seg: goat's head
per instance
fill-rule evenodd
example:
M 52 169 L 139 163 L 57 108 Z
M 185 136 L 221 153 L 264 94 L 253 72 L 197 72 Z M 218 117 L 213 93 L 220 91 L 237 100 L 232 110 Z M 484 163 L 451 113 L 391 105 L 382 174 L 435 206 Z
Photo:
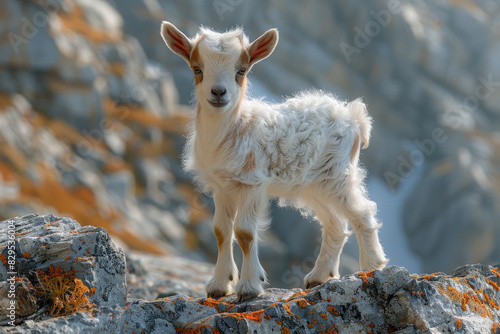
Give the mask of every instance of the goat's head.
M 161 34 L 168 47 L 186 61 L 194 72 L 197 100 L 204 108 L 214 112 L 222 112 L 233 109 L 238 103 L 245 90 L 246 85 L 245 81 L 246 75 L 254 64 L 267 57 L 272 53 L 278 41 L 278 31 L 274 29 L 269 30 L 256 40 L 250 44 L 247 37 L 240 28 L 224 33 L 218 33 L 211 30 L 202 28 L 196 36 L 190 39 L 188 38 L 172 24 L 168 22 L 162 22 Z

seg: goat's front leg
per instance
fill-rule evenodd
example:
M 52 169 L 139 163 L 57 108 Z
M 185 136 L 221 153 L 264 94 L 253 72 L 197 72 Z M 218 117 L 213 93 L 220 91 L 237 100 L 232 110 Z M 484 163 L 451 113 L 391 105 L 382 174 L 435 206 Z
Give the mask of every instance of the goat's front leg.
M 214 193 L 215 212 L 213 226 L 218 245 L 218 256 L 214 276 L 208 282 L 206 286 L 207 296 L 213 298 L 219 298 L 228 294 L 234 292 L 234 287 L 238 280 L 238 270 L 233 257 L 233 249 L 232 245 L 233 235 L 233 224 L 236 212 L 235 205 L 237 204 L 226 194 L 222 194 L 222 190 Z
M 238 212 L 235 224 L 235 234 L 238 242 L 242 250 L 243 256 L 240 281 L 237 283 L 236 290 L 239 302 L 259 296 L 263 291 L 262 285 L 266 280 L 266 274 L 259 261 L 258 254 L 258 236 L 259 226 L 265 226 L 267 218 L 267 204 L 268 200 L 265 191 L 257 187 L 240 186 L 244 189 L 239 192 L 238 205 Z

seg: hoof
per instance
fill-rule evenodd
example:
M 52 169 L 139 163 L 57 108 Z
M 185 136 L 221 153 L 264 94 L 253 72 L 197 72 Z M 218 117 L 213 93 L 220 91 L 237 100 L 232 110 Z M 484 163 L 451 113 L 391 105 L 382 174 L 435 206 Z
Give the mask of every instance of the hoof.
M 238 301 L 241 302 L 256 298 L 257 297 L 261 294 L 259 293 L 241 293 L 243 294 L 238 293 Z
M 238 301 L 240 302 L 252 299 L 258 296 L 262 293 L 264 292 L 264 291 L 259 281 L 260 277 L 256 280 L 258 281 L 251 282 L 247 280 L 240 281 L 236 287 L 236 292 L 238 297 Z
M 324 283 L 317 281 L 310 281 L 312 282 L 307 282 L 306 285 L 306 289 L 310 289 L 320 285 L 324 284 Z
M 223 297 L 227 295 L 227 292 L 223 291 L 216 290 L 207 293 L 207 297 L 210 298 L 217 299 Z

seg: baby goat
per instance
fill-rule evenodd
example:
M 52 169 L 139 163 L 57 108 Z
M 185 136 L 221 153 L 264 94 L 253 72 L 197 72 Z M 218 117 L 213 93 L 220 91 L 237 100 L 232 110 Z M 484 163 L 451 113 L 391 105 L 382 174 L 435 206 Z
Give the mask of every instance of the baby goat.
M 257 244 L 259 231 L 268 224 L 268 195 L 285 199 L 297 207 L 313 209 L 323 228 L 323 239 L 320 252 L 313 269 L 305 278 L 305 288 L 311 288 L 339 275 L 339 258 L 344 244 L 350 233 L 347 222 L 351 224 L 359 243 L 360 265 L 363 270 L 383 269 L 387 261 L 376 231 L 380 227 L 375 218 L 376 204 L 368 199 L 363 182 L 366 173 L 358 164 L 361 140 L 368 147 L 372 120 L 360 99 L 346 103 L 320 91 L 302 93 L 279 104 L 272 104 L 246 97 L 246 76 L 254 64 L 268 57 L 278 43 L 278 32 L 275 28 L 268 31 L 251 44 L 241 28 L 220 34 L 204 28 L 191 40 L 169 22 L 162 22 L 161 34 L 168 47 L 186 61 L 194 73 L 197 106 L 184 156 L 186 170 L 197 170 L 197 179 L 206 191 L 212 191 L 216 209 L 213 226 L 219 250 L 214 277 L 207 284 L 207 295 L 216 299 L 235 290 L 240 301 L 255 297 L 262 293 L 266 275 L 259 261 Z M 233 232 L 243 252 L 241 275 L 238 283 L 238 270 L 233 258 Z

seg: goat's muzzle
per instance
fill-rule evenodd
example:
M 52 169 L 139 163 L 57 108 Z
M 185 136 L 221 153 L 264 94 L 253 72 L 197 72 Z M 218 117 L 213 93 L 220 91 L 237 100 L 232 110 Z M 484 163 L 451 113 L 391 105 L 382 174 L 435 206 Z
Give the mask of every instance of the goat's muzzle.
M 228 101 L 220 101 L 222 100 L 214 101 L 208 100 L 208 101 L 213 107 L 220 108 L 225 106 L 230 102 Z

